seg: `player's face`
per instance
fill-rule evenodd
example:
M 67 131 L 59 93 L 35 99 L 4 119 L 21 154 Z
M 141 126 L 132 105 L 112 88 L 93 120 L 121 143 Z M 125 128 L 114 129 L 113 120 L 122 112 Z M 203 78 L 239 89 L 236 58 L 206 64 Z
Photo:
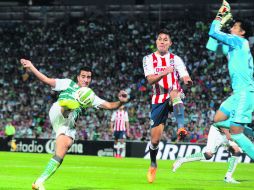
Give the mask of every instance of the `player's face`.
M 169 48 L 172 44 L 172 42 L 169 35 L 161 33 L 161 35 L 160 33 L 156 41 L 156 44 L 158 52 L 164 54 L 168 52 Z
M 78 84 L 80 87 L 88 87 L 91 81 L 92 77 L 92 73 L 89 71 L 82 71 L 81 70 L 80 75 L 77 76 Z
M 242 31 L 241 24 L 240 22 L 236 22 L 232 27 L 230 30 L 231 34 L 233 34 L 239 36 L 243 36 L 245 32 L 244 31 L 243 29 Z

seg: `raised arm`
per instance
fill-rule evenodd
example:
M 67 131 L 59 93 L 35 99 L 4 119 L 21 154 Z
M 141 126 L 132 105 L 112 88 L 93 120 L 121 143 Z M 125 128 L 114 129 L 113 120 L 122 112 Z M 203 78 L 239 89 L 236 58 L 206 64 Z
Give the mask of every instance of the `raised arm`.
M 216 52 L 221 52 L 225 55 L 227 55 L 227 54 L 229 51 L 229 47 L 228 45 L 221 43 L 217 43 L 219 42 L 215 39 L 211 37 L 210 36 L 206 45 L 206 47 L 208 50 L 218 53 Z
M 38 70 L 32 63 L 30 60 L 22 59 L 21 58 L 20 62 L 23 66 L 25 68 L 32 72 L 38 79 L 44 83 L 49 85 L 54 88 L 55 88 L 56 82 L 57 81 L 53 78 L 49 78 Z
M 209 33 L 209 37 L 210 36 L 219 41 L 230 46 L 235 48 L 237 47 L 241 47 L 243 43 L 242 42 L 241 38 L 235 35 L 225 33 L 221 31 L 220 21 L 218 20 L 214 20 L 212 23 Z

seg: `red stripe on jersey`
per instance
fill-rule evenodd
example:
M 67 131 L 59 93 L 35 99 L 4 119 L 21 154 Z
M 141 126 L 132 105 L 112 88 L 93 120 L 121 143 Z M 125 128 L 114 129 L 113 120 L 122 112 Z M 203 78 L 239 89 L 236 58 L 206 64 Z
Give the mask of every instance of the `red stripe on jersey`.
M 116 114 L 115 121 L 114 130 L 117 131 L 124 131 L 126 130 L 125 125 L 125 116 L 126 112 L 124 111 L 117 111 Z
M 118 131 L 117 130 L 117 129 L 119 125 L 119 124 L 118 120 L 119 122 L 118 117 L 118 112 L 116 112 L 115 125 L 114 130 Z
M 153 103 L 158 104 L 160 92 L 159 84 L 157 82 L 155 85 L 156 95 L 155 102 Z M 153 67 L 156 68 L 158 63 L 157 57 L 156 57 L 154 53 L 152 54 L 153 60 Z
M 168 79 L 167 75 L 163 77 L 163 85 L 166 90 L 168 90 Z M 162 64 L 162 66 L 167 66 L 165 58 L 161 58 Z M 163 103 L 165 101 L 167 97 L 167 93 L 165 93 L 163 98 L 162 101 Z

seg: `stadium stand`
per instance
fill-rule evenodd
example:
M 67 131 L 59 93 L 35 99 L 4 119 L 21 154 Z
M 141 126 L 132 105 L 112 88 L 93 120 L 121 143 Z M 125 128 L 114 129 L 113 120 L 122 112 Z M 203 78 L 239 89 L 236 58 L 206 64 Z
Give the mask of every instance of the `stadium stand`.
M 132 98 L 127 105 L 130 119 L 130 136 L 128 140 L 147 141 L 149 137 L 149 113 L 151 90 L 144 77 L 142 65 L 142 57 L 153 50 L 156 32 L 161 24 L 171 29 L 173 44 L 172 51 L 184 59 L 195 85 L 190 90 L 186 89 L 185 109 L 186 123 L 189 133 L 185 141 L 190 142 L 205 142 L 214 113 L 225 96 L 231 92 L 225 57 L 217 56 L 205 49 L 210 21 L 209 15 L 215 15 L 207 12 L 204 18 L 192 16 L 193 18 L 183 16 L 193 8 L 190 4 L 158 5 L 126 5 L 122 4 L 105 6 L 85 5 L 76 5 L 26 6 L 23 1 L 16 4 L 0 6 L 0 33 L 2 38 L 0 42 L 2 49 L 0 59 L 1 72 L 0 81 L 0 102 L 1 106 L 0 115 L 0 137 L 3 136 L 4 126 L 11 121 L 16 126 L 16 137 L 31 138 L 54 138 L 47 115 L 51 103 L 56 100 L 56 93 L 49 88 L 34 80 L 34 76 L 23 70 L 18 62 L 21 57 L 28 58 L 44 73 L 49 76 L 62 78 L 75 76 L 77 68 L 83 65 L 90 65 L 94 72 L 92 87 L 97 95 L 108 100 L 116 100 L 118 90 L 123 88 L 129 90 Z M 107 140 L 112 139 L 109 125 L 112 112 L 88 109 L 77 124 L 78 132 L 78 139 L 91 140 Z M 176 125 L 172 114 L 169 118 L 163 139 L 170 142 L 176 140 Z M 238 3 L 233 3 L 232 9 L 236 8 L 236 14 L 251 19 L 254 26 L 253 3 L 241 3 L 242 13 L 237 12 Z M 208 4 L 203 11 L 207 10 L 214 11 L 218 8 L 212 4 Z M 183 8 L 185 12 L 179 13 Z M 252 54 L 254 53 L 254 49 L 252 45 Z M 105 87 L 110 90 L 104 91 Z

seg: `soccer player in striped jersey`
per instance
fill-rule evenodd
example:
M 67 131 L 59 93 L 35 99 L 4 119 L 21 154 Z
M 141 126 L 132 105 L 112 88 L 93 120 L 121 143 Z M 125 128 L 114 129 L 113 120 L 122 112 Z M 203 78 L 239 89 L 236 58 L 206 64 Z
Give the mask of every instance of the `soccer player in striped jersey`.
M 111 120 L 110 126 L 112 131 L 114 135 L 114 155 L 116 158 L 120 158 L 125 157 L 126 151 L 126 142 L 125 144 L 126 134 L 129 136 L 129 120 L 128 113 L 125 109 L 123 104 L 118 110 L 114 111 L 112 115 Z
M 179 56 L 169 52 L 169 48 L 171 47 L 172 43 L 168 29 L 163 29 L 159 31 L 157 38 L 156 43 L 157 50 L 153 53 L 148 55 L 143 58 L 143 66 L 144 72 L 149 84 L 153 87 L 152 105 L 151 118 L 151 143 L 149 148 L 150 152 L 151 163 L 147 175 L 147 179 L 149 183 L 153 182 L 155 178 L 157 168 L 156 157 L 158 150 L 158 145 L 160 141 L 168 114 L 173 104 L 174 113 L 178 123 L 178 127 L 183 127 L 184 123 L 184 110 L 183 103 L 181 99 L 181 88 L 178 79 L 178 75 L 183 81 L 185 85 L 191 85 L 192 81 L 182 60 Z
M 80 69 L 77 77 L 77 83 L 70 79 L 62 79 L 50 78 L 45 75 L 39 71 L 37 69 L 30 60 L 22 59 L 20 61 L 23 67 L 31 71 L 39 80 L 48 85 L 52 87 L 53 90 L 61 92 L 57 101 L 52 105 L 50 109 L 49 114 L 50 121 L 56 134 L 56 142 L 55 155 L 51 159 L 47 165 L 45 169 L 41 175 L 32 185 L 32 189 L 37 190 L 44 190 L 44 183 L 48 178 L 54 174 L 61 164 L 67 152 L 72 145 L 75 138 L 76 131 L 75 128 L 75 123 L 83 109 L 83 108 L 76 100 L 74 96 L 76 91 L 83 87 L 88 87 L 92 79 L 92 73 L 89 67 L 85 67 Z M 90 107 L 100 108 L 107 109 L 116 109 L 128 101 L 128 97 L 126 91 L 120 91 L 118 95 L 119 101 L 113 102 L 109 102 L 102 99 L 95 95 L 93 102 L 90 102 Z M 93 91 L 90 88 L 84 96 L 85 96 L 88 101 Z

